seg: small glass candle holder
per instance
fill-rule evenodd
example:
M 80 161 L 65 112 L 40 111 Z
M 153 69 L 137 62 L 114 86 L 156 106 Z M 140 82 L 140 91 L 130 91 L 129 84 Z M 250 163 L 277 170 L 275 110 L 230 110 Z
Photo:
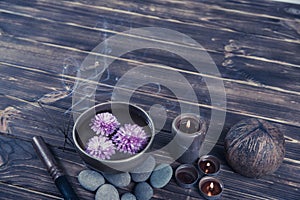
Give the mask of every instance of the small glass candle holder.
M 204 141 L 207 129 L 207 124 L 205 120 L 199 116 L 195 114 L 189 113 L 185 113 L 178 116 L 173 120 L 172 127 L 172 132 L 176 135 L 174 139 L 176 144 L 175 151 L 179 152 L 182 154 L 177 160 L 182 163 L 192 163 L 197 160 L 199 156 L 201 147 L 203 142 Z
M 199 181 L 198 188 L 200 192 L 203 197 L 209 200 L 215 200 L 220 199 L 221 196 L 224 188 L 222 181 L 214 177 L 210 177 L 206 176 L 208 177 L 204 177 Z
M 218 174 L 220 170 L 220 163 L 219 159 L 214 156 L 210 155 L 205 155 L 201 157 L 200 157 L 198 161 L 197 166 L 200 172 L 200 175 L 207 175 L 214 176 Z
M 199 178 L 199 174 L 198 170 L 192 165 L 190 164 L 183 164 L 178 167 L 175 172 L 175 178 L 177 183 L 180 187 L 188 189 L 188 188 L 192 188 L 197 182 Z

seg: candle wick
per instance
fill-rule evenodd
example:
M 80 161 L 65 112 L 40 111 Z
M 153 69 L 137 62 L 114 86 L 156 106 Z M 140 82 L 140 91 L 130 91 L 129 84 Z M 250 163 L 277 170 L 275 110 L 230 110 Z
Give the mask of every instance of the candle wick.
M 190 120 L 188 120 L 186 124 L 186 128 L 190 128 Z

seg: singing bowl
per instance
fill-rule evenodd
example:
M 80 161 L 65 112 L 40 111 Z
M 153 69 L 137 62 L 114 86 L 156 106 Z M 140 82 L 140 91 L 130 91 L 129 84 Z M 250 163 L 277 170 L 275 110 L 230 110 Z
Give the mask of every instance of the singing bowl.
M 72 134 L 75 146 L 77 151 L 87 166 L 103 173 L 112 173 L 127 172 L 131 170 L 142 163 L 148 156 L 147 152 L 150 148 L 153 142 L 155 131 L 154 124 L 150 116 L 141 108 L 137 106 L 130 103 L 122 102 L 107 102 L 96 105 L 82 113 L 77 119 L 74 125 Z M 85 152 L 85 148 L 87 141 L 95 135 L 93 131 L 90 126 L 91 120 L 95 115 L 104 112 L 109 112 L 116 116 L 121 125 L 129 123 L 135 123 L 143 128 L 148 138 L 148 142 L 144 149 L 137 153 L 138 154 L 131 155 L 127 153 L 123 153 L 118 151 L 108 160 L 101 160 L 94 157 Z

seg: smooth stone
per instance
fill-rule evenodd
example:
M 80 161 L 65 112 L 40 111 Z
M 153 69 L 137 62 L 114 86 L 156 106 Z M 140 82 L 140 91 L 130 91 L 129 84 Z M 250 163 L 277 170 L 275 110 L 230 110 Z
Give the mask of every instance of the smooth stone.
M 95 196 L 95 200 L 120 200 L 118 191 L 117 190 L 113 185 L 107 184 L 105 184 L 101 186 L 97 191 Z
M 147 180 L 150 176 L 152 172 L 155 167 L 156 162 L 154 157 L 153 156 L 149 156 L 142 164 L 131 171 L 131 177 L 133 181 L 138 182 L 143 182 Z
M 105 180 L 103 176 L 99 173 L 95 171 L 91 170 L 84 170 L 80 172 L 78 176 L 78 180 L 81 186 L 87 190 L 92 191 L 96 191 L 99 187 L 105 183 Z
M 150 200 L 152 198 L 153 194 L 153 190 L 151 186 L 146 182 L 142 182 L 140 183 L 139 183 L 135 186 L 134 191 L 135 197 L 136 195 L 137 200 Z
M 131 177 L 129 173 L 127 172 L 123 172 L 125 173 L 111 174 L 103 174 L 103 175 L 108 182 L 117 187 L 125 187 L 129 185 L 131 181 Z
M 167 185 L 172 177 L 173 171 L 172 167 L 168 164 L 161 164 L 157 166 L 156 166 L 152 174 L 151 173 L 150 181 L 151 185 L 155 188 L 161 188 Z
M 136 200 L 136 197 L 131 193 L 124 193 L 121 198 L 121 200 Z

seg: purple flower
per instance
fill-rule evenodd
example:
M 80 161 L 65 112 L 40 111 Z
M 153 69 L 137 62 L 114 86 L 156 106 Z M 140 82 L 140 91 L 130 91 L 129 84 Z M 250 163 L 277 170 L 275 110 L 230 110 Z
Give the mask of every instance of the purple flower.
M 108 136 L 114 132 L 120 125 L 120 123 L 118 122 L 116 117 L 110 113 L 106 112 L 107 113 L 102 113 L 98 114 L 91 120 L 91 124 L 90 125 L 92 130 L 98 135 L 103 135 Z
M 112 138 L 113 142 L 116 144 L 117 150 L 118 150 L 125 153 L 134 154 L 141 150 L 147 143 L 147 138 L 146 134 L 143 129 L 143 128 L 135 124 L 134 125 L 128 124 L 123 125 Z
M 113 155 L 115 152 L 115 147 L 111 140 L 110 140 L 104 136 L 93 136 L 87 143 L 86 152 L 90 155 L 101 160 L 110 159 L 111 155 Z

